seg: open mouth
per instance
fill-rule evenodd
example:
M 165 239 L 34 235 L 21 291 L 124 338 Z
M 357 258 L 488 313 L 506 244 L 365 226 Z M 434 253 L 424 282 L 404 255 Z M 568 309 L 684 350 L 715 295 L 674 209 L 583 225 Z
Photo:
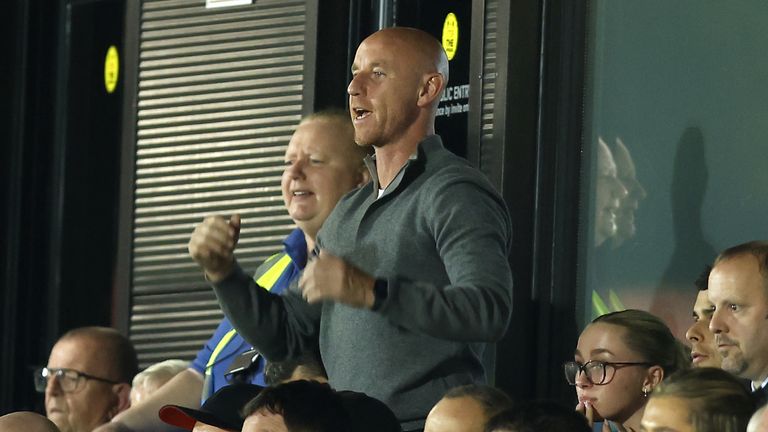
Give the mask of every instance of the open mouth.
M 295 197 L 301 197 L 308 196 L 312 194 L 312 192 L 303 190 L 295 190 L 297 191 L 292 191 L 292 195 Z
M 371 111 L 361 108 L 353 108 L 353 112 L 355 115 L 355 120 L 361 120 L 367 117 L 371 114 Z

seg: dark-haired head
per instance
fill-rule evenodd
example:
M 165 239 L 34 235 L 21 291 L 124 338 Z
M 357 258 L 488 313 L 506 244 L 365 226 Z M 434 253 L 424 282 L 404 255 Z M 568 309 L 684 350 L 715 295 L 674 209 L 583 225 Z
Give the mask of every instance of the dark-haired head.
M 349 431 L 348 427 L 349 419 L 341 398 L 328 384 L 311 381 L 293 381 L 264 389 L 259 395 L 247 404 L 243 410 L 244 423 L 243 432 L 255 432 L 260 430 L 264 422 L 282 421 L 289 432 L 342 432 Z
M 564 431 L 573 432 L 589 432 L 590 429 L 584 417 L 570 408 L 564 407 L 554 402 L 546 401 L 534 401 L 517 405 L 498 414 L 489 420 L 484 432 L 560 432 Z

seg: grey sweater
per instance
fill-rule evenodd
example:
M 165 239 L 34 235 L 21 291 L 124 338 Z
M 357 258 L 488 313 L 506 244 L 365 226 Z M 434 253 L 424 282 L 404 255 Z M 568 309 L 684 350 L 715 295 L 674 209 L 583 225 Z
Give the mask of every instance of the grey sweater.
M 405 430 L 422 426 L 427 413 L 448 389 L 460 385 L 485 381 L 485 375 L 480 360 L 486 343 L 502 338 L 509 321 L 512 298 L 512 278 L 507 256 L 511 238 L 511 225 L 505 204 L 484 176 L 465 161 L 444 149 L 438 136 L 432 135 L 420 143 L 417 155 L 409 161 L 381 198 L 377 198 L 378 185 L 376 181 L 345 196 L 324 223 L 318 238 L 318 245 L 374 276 L 388 280 L 388 296 L 378 311 L 354 308 L 331 302 L 309 306 L 296 291 L 290 291 L 281 297 L 256 288 L 254 281 L 239 269 L 214 288 L 224 311 L 240 334 L 270 360 L 289 358 L 319 342 L 322 357 L 332 386 L 337 389 L 363 392 L 385 402 L 394 411 Z M 368 161 L 373 179 L 377 179 L 374 162 Z

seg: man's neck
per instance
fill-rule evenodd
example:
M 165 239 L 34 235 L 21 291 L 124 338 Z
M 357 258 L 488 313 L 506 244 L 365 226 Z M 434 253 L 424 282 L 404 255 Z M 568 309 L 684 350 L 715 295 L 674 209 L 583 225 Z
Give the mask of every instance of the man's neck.
M 418 142 L 414 145 L 385 146 L 376 148 L 376 172 L 378 177 L 380 189 L 385 189 L 394 179 L 398 173 L 418 147 Z
M 380 189 L 385 189 L 395 178 L 400 170 L 405 164 L 413 153 L 417 151 L 419 143 L 428 136 L 435 134 L 434 121 L 434 117 L 429 117 L 429 113 L 423 112 L 419 116 L 428 116 L 427 118 L 421 117 L 413 122 L 403 133 L 397 140 L 380 146 L 375 146 L 376 162 L 376 169 L 378 177 Z

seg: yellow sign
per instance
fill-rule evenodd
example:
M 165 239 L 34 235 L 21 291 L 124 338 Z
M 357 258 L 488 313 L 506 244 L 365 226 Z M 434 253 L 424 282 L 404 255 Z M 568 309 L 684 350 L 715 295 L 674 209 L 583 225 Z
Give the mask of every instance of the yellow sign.
M 454 13 L 449 13 L 444 20 L 442 35 L 442 44 L 449 61 L 453 59 L 458 49 L 459 27 L 457 18 Z
M 105 87 L 108 93 L 113 93 L 117 85 L 118 80 L 119 62 L 117 48 L 113 45 L 109 47 L 106 55 L 104 69 L 104 79 Z

